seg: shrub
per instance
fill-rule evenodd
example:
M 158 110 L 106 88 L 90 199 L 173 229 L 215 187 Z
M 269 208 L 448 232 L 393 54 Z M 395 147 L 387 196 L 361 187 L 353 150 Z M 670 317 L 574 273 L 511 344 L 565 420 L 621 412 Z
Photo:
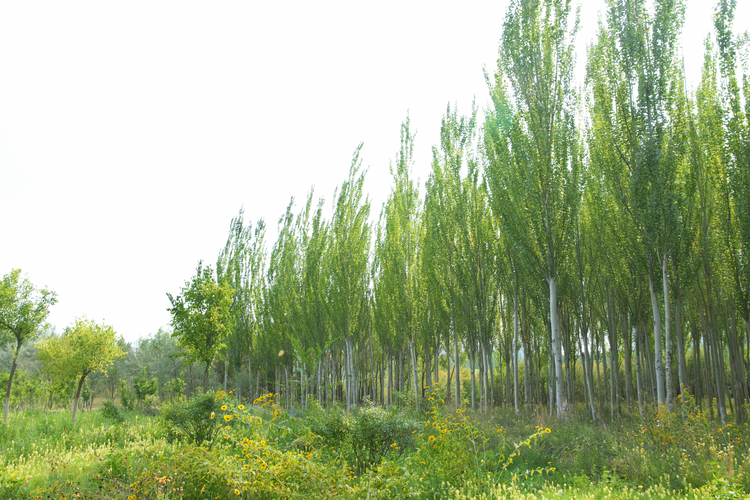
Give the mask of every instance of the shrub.
M 338 406 L 334 406 L 329 413 L 322 409 L 317 403 L 313 401 L 311 410 L 308 414 L 305 421 L 312 432 L 325 439 L 329 450 L 336 451 L 346 459 L 345 461 L 353 464 L 357 473 L 361 474 L 379 463 L 397 448 L 399 457 L 406 448 L 413 447 L 413 433 L 419 428 L 419 424 L 395 409 L 389 411 L 375 405 L 369 401 L 365 401 L 365 406 L 354 410 L 349 416 Z
M 177 439 L 197 444 L 207 443 L 210 447 L 216 436 L 218 429 L 217 422 L 215 418 L 216 402 L 214 392 L 208 392 L 198 394 L 188 399 L 179 399 L 163 407 L 161 414 L 161 422 L 165 429 L 167 438 L 170 442 Z
M 102 416 L 107 419 L 114 422 L 118 423 L 122 423 L 126 420 L 124 416 L 113 400 L 107 400 L 102 403 Z
M 361 473 L 375 465 L 379 464 L 388 453 L 397 447 L 402 454 L 405 449 L 413 446 L 414 441 L 412 433 L 419 429 L 419 423 L 404 416 L 402 412 L 394 411 L 388 411 L 367 401 L 365 406 L 355 411 L 347 434 L 349 438 L 355 459 L 356 472 Z

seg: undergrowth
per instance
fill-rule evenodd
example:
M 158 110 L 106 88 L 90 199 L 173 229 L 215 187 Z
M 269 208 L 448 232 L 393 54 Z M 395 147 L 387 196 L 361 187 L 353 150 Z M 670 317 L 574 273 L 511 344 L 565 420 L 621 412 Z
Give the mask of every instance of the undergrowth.
M 278 406 L 275 394 L 266 394 L 251 402 L 238 400 L 230 393 L 205 393 L 164 406 L 157 418 L 109 405 L 102 410 L 83 413 L 74 427 L 66 412 L 29 411 L 12 413 L 8 423 L 0 426 L 0 498 L 89 498 L 93 499 L 306 498 L 453 498 L 457 499 L 518 498 L 531 493 L 538 498 L 738 498 L 750 491 L 747 425 L 718 425 L 688 399 L 672 414 L 663 409 L 650 409 L 645 419 L 624 416 L 613 422 L 590 422 L 583 408 L 574 408 L 562 419 L 551 419 L 545 408 L 526 408 L 518 414 L 506 408 L 483 414 L 445 406 L 438 387 L 429 388 L 421 411 L 401 407 L 388 410 L 368 402 L 349 414 L 335 405 L 327 411 L 311 400 L 310 409 L 295 419 Z

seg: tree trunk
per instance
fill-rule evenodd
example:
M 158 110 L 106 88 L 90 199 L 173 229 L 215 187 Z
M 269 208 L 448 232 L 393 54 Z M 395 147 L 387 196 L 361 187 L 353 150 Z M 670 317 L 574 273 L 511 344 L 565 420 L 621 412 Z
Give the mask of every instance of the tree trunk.
M 669 298 L 668 265 L 668 253 L 665 251 L 662 259 L 662 272 L 663 294 L 665 313 L 665 322 L 664 326 L 665 334 L 666 363 L 665 367 L 666 383 L 666 400 L 669 411 L 672 412 L 674 400 L 673 389 L 672 364 L 671 318 Z
M 388 363 L 388 379 L 386 404 L 386 408 L 389 409 L 392 403 L 393 374 L 393 358 L 389 351 L 387 355 L 388 359 L 387 361 Z
M 226 358 L 224 361 L 224 375 L 223 386 L 223 390 L 226 394 L 227 389 L 228 369 L 228 361 Z
M 417 363 L 413 338 L 410 337 L 410 349 L 412 369 L 415 404 L 417 411 L 419 408 L 419 401 L 420 399 L 418 389 L 418 382 Z
M 469 350 L 470 379 L 471 389 L 470 391 L 471 395 L 471 407 L 473 412 L 476 412 L 475 389 L 475 348 L 472 344 Z
M 446 404 L 451 404 L 451 381 L 452 383 L 450 347 L 449 335 L 450 334 L 446 333 L 446 351 L 445 349 L 446 357 L 446 396 L 445 400 Z
M 439 362 L 440 344 L 440 340 L 439 335 L 436 335 L 436 342 L 434 356 L 434 383 L 437 383 L 439 387 L 440 380 L 439 375 Z M 431 389 L 432 391 L 432 386 Z
M 596 413 L 594 403 L 593 380 L 591 372 L 590 357 L 588 350 L 587 332 L 585 333 L 581 329 L 579 336 L 579 341 L 581 345 L 581 349 L 583 360 L 584 376 L 587 393 L 587 398 L 589 403 L 592 416 L 592 420 L 596 421 Z M 583 329 L 585 325 L 581 324 L 581 328 Z
M 662 348 L 661 318 L 655 289 L 653 271 L 653 258 L 649 253 L 649 268 L 648 272 L 649 282 L 649 288 L 651 299 L 655 338 L 654 343 L 654 367 L 656 375 L 657 402 L 658 406 L 664 406 L 666 402 L 666 396 L 664 384 L 664 374 Z
M 557 284 L 556 277 L 549 277 L 548 281 L 550 293 L 550 318 L 552 338 L 551 336 L 552 352 L 554 361 L 556 400 L 557 415 L 561 417 L 566 408 L 566 403 L 565 401 L 561 346 L 557 306 Z
M 518 356 L 517 352 L 519 323 L 518 312 L 518 295 L 517 288 L 516 286 L 513 299 L 513 326 L 514 330 L 513 335 L 512 351 L 513 361 L 513 371 L 514 393 L 514 404 L 515 412 L 519 413 L 520 409 L 519 404 L 518 361 Z
M 680 387 L 681 402 L 685 403 L 685 395 L 689 386 L 689 381 L 686 364 L 682 318 L 682 293 L 680 285 L 678 269 L 676 259 L 673 259 L 673 271 L 675 304 L 674 308 L 675 312 L 675 336 L 677 340 L 678 358 L 678 376 Z M 683 418 L 686 418 L 686 409 L 683 404 Z
M 641 353 L 644 349 L 642 334 L 641 332 L 642 328 L 642 324 L 640 319 L 636 316 L 636 322 L 635 326 L 636 330 L 636 384 L 639 413 L 642 420 L 645 418 L 644 409 L 644 392 L 643 373 L 641 361 L 642 357 Z
M 453 331 L 454 353 L 455 379 L 455 405 L 456 409 L 461 408 L 461 404 L 460 373 L 460 367 L 459 346 L 457 332 L 457 327 L 455 319 L 455 315 L 453 318 Z
M 20 350 L 22 343 L 21 341 L 17 340 L 17 345 L 14 354 L 10 372 L 9 377 L 4 406 L 4 421 L 7 422 L 9 413 L 9 404 L 14 376 L 17 366 L 17 361 Z
M 607 298 L 607 315 L 609 344 L 610 366 L 609 378 L 610 380 L 610 415 L 611 421 L 614 421 L 615 416 L 616 392 L 615 375 L 617 366 L 615 362 L 616 350 L 615 338 L 616 334 L 616 330 L 614 306 L 612 294 L 609 284 L 605 280 L 605 287 Z
M 84 373 L 81 377 L 79 381 L 78 387 L 76 393 L 74 397 L 72 409 L 72 424 L 75 424 L 76 415 L 77 411 L 78 403 L 84 382 L 86 377 L 88 373 Z
M 704 374 L 701 361 L 700 335 L 698 326 L 699 322 L 696 320 L 691 326 L 691 330 L 693 347 L 693 351 L 695 363 L 694 370 L 694 384 L 693 388 L 695 399 L 698 405 L 700 411 L 702 411 L 702 400 L 704 392 Z
M 632 405 L 633 401 L 632 394 L 632 337 L 627 313 L 625 308 L 625 304 L 621 303 L 620 312 L 621 325 L 623 340 L 623 346 L 625 381 L 626 400 L 629 414 L 632 414 L 633 409 Z

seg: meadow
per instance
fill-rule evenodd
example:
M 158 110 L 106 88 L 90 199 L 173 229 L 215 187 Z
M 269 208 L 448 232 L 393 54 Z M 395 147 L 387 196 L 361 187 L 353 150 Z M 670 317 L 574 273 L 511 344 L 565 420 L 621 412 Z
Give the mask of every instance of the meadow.
M 0 426 L 0 498 L 178 499 L 419 498 L 487 499 L 492 498 L 677 498 L 696 499 L 745 497 L 750 490 L 747 426 L 721 426 L 687 400 L 676 413 L 652 410 L 646 419 L 593 424 L 584 417 L 586 410 L 573 408 L 565 419 L 549 419 L 547 408 L 528 409 L 517 415 L 511 410 L 497 409 L 484 415 L 442 405 L 439 390 L 436 386 L 419 412 L 412 405 L 386 409 L 369 403 L 349 414 L 337 406 L 326 410 L 311 400 L 308 410 L 285 412 L 272 393 L 251 401 L 239 401 L 230 393 L 205 393 L 164 405 L 158 416 L 123 410 L 110 403 L 82 414 L 73 426 L 66 411 L 13 411 L 7 424 Z

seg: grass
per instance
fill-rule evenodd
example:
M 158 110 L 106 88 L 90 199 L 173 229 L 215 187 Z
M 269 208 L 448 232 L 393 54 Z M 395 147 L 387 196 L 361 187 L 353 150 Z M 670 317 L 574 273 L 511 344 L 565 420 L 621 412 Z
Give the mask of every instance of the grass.
M 749 439 L 747 425 L 720 425 L 685 401 L 685 415 L 652 409 L 646 419 L 624 418 L 613 423 L 590 423 L 584 409 L 573 408 L 565 420 L 550 419 L 546 411 L 525 410 L 517 415 L 511 410 L 497 409 L 485 415 L 444 407 L 437 389 L 421 412 L 401 409 L 393 412 L 369 406 L 350 416 L 339 409 L 329 413 L 315 408 L 299 419 L 288 416 L 268 394 L 252 403 L 238 401 L 229 394 L 220 393 L 196 416 L 216 427 L 212 443 L 196 443 L 158 418 L 126 412 L 123 424 L 106 419 L 101 410 L 81 413 L 74 427 L 67 411 L 28 411 L 12 413 L 8 423 L 0 426 L 0 498 L 174 499 L 179 498 L 426 498 L 481 499 L 609 498 L 614 499 L 667 498 L 739 498 L 750 492 Z M 195 407 L 183 402 L 185 413 Z

